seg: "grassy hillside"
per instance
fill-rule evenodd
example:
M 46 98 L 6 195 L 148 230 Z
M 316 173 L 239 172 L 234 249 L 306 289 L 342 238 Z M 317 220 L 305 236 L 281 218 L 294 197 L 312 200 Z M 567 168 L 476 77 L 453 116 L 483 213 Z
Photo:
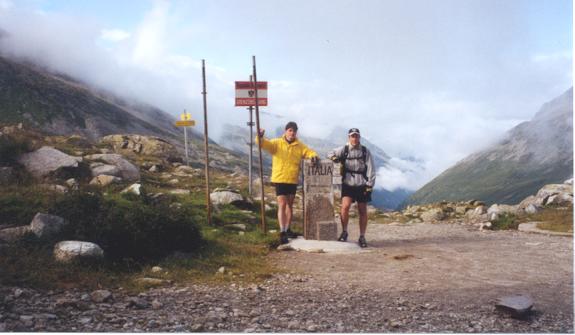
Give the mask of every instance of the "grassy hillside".
M 452 201 L 464 201 L 474 199 L 478 199 L 490 204 L 495 203 L 516 204 L 529 195 L 534 194 L 545 184 L 556 183 L 561 183 L 572 176 L 572 160 L 564 162 L 561 166 L 532 166 L 525 162 L 505 161 L 481 159 L 472 163 L 457 165 L 447 170 L 411 196 L 406 204 L 417 204 L 438 202 L 443 200 Z

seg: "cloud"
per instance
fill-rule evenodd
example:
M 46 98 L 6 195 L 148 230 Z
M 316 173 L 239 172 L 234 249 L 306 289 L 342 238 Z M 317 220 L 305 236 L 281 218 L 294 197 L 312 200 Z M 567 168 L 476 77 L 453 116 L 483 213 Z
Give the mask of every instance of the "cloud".
M 527 20 L 523 12 L 524 2 L 502 1 L 398 1 L 362 1 L 352 5 L 347 1 L 315 1 L 298 3 L 214 1 L 201 6 L 185 1 L 153 1 L 147 11 L 138 14 L 132 27 L 107 23 L 100 19 L 21 9 L 12 1 L 0 0 L 0 29 L 8 35 L 0 39 L 0 50 L 3 54 L 37 61 L 54 70 L 70 74 L 98 87 L 157 106 L 176 117 L 186 108 L 198 122 L 202 119 L 201 59 L 206 59 L 207 86 L 211 136 L 217 140 L 224 122 L 243 126 L 249 117 L 245 109 L 233 107 L 234 80 L 247 80 L 251 72 L 251 55 L 258 55 L 258 79 L 268 81 L 270 106 L 262 109 L 262 126 L 271 130 L 290 120 L 298 122 L 302 134 L 317 137 L 327 136 L 334 127 L 359 127 L 364 136 L 398 159 L 393 168 L 379 171 L 382 186 L 416 188 L 469 154 L 495 142 L 511 127 L 532 117 L 543 103 L 560 94 L 572 84 L 571 51 L 567 48 L 535 48 L 531 31 L 545 29 Z M 550 46 L 566 44 L 556 36 L 542 33 Z M 423 161 L 410 168 L 407 156 L 415 157 Z M 244 18 L 254 13 L 258 14 L 252 21 Z M 341 11 L 347 12 L 346 20 L 341 20 Z
M 120 29 L 103 29 L 101 32 L 101 38 L 105 40 L 113 42 L 117 42 L 122 41 L 130 37 L 132 35 L 128 32 Z

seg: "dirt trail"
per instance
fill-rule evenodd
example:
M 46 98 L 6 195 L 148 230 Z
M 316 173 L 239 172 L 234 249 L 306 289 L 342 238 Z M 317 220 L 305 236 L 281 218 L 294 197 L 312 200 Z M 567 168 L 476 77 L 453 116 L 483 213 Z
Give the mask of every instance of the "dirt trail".
M 112 298 L 104 303 L 92 301 L 90 292 L 79 290 L 47 292 L 16 288 L 0 287 L 0 331 L 21 331 L 194 332 L 345 332 L 349 333 L 364 332 L 452 332 L 573 333 L 573 238 L 549 236 L 510 231 L 480 232 L 475 227 L 445 224 L 422 224 L 399 226 L 373 224 L 368 229 L 369 252 L 343 255 L 287 251 L 271 253 L 269 258 L 284 270 L 259 284 L 241 284 L 233 282 L 221 285 L 182 284 L 155 289 L 133 296 L 121 290 L 112 290 Z M 494 303 L 497 298 L 514 294 L 530 294 L 535 301 L 534 312 L 527 320 L 517 320 L 495 311 Z M 357 227 L 352 224 L 350 241 L 357 240 Z

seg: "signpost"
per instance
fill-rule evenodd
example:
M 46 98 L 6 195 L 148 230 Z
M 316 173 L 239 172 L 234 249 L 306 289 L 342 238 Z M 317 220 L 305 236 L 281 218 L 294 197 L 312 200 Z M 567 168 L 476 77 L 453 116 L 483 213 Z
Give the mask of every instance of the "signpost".
M 250 120 L 249 118 L 248 126 L 250 126 L 250 137 L 249 168 L 249 193 L 252 194 L 252 141 L 253 137 L 252 130 L 254 123 L 252 120 L 252 113 L 255 105 L 257 133 L 259 137 L 260 130 L 259 115 L 259 106 L 268 106 L 267 91 L 267 82 L 258 82 L 256 71 L 255 56 L 253 56 L 253 75 L 250 76 L 250 81 L 235 81 L 235 88 L 236 95 L 235 102 L 235 106 L 240 107 L 244 106 L 248 107 Z M 259 171 L 261 182 L 261 229 L 265 234 L 267 231 L 265 221 L 265 199 L 263 177 L 263 162 L 261 150 L 261 140 L 258 145 L 259 159 Z
M 188 148 L 187 131 L 187 127 L 191 126 L 195 126 L 195 120 L 191 120 L 191 114 L 187 113 L 184 109 L 184 113 L 180 115 L 180 121 L 176 121 L 175 124 L 178 127 L 184 127 L 184 145 L 185 151 L 186 163 L 189 167 L 190 164 L 189 161 Z
M 267 82 L 257 82 L 257 88 L 252 79 L 249 81 L 235 81 L 235 93 L 236 91 L 235 105 L 236 107 L 247 106 L 256 106 L 256 91 L 257 93 L 257 106 L 268 106 L 267 91 Z
M 205 60 L 202 60 L 202 75 L 203 89 L 202 93 L 203 97 L 204 124 L 204 133 L 205 155 L 205 168 L 206 190 L 206 199 L 207 213 L 208 225 L 211 225 L 211 203 L 210 199 L 209 174 L 209 161 L 208 138 L 208 131 L 207 108 L 207 98 L 205 68 Z
M 263 162 L 261 149 L 262 145 L 262 140 L 258 141 L 259 165 L 259 170 L 261 181 L 261 209 L 260 207 L 261 215 L 261 228 L 263 233 L 266 235 L 267 231 L 265 219 L 265 196 L 264 189 L 263 166 Z M 248 87 L 253 88 L 253 97 L 255 104 L 257 133 L 259 137 L 261 128 L 260 127 L 259 108 L 260 104 L 259 93 L 259 88 L 260 84 L 257 80 L 256 63 L 255 55 L 253 57 L 253 79 Z M 267 107 L 267 81 L 264 85 L 266 97 L 264 102 Z M 236 103 L 238 102 L 236 98 Z

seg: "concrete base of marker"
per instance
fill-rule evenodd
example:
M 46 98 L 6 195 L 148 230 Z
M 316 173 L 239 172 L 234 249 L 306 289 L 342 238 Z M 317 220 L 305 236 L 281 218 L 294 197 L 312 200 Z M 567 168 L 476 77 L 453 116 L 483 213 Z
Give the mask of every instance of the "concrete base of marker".
M 297 239 L 293 239 L 287 244 L 280 245 L 277 250 L 291 251 L 289 250 L 313 253 L 322 253 L 345 254 L 360 253 L 365 252 L 369 252 L 372 250 L 362 248 L 355 242 L 322 241 L 314 240 L 307 240 L 302 237 L 298 237 Z
M 337 226 L 336 222 L 332 221 L 320 221 L 318 222 L 317 223 L 317 235 L 316 235 L 318 240 L 327 241 L 333 241 L 337 239 Z

